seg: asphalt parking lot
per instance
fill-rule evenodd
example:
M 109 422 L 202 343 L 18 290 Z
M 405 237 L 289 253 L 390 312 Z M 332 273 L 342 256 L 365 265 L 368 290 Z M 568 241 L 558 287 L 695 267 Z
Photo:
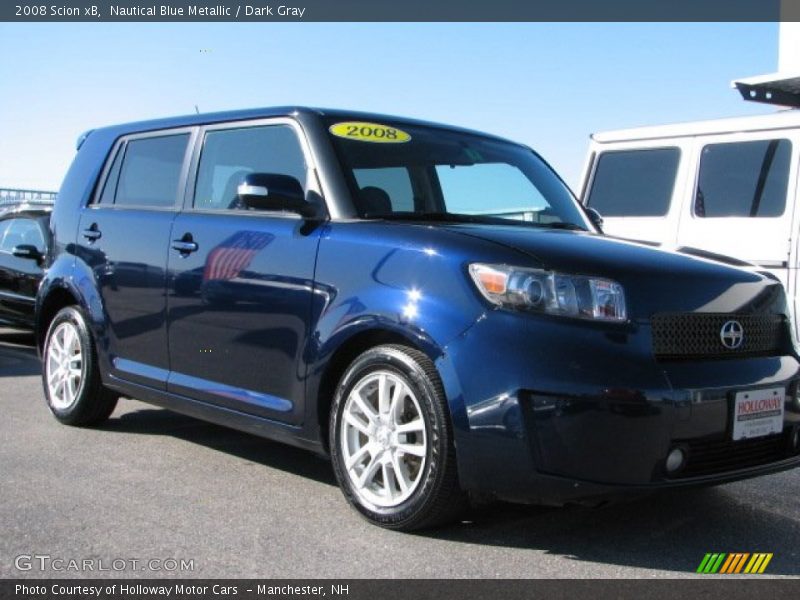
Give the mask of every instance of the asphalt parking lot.
M 365 523 L 344 503 L 327 462 L 310 454 L 133 401 L 123 401 L 103 428 L 90 430 L 61 426 L 49 415 L 42 398 L 39 367 L 30 335 L 0 329 L 0 577 L 131 576 L 341 578 L 404 577 L 567 578 L 690 577 L 706 552 L 773 552 L 767 575 L 800 576 L 800 470 L 709 489 L 669 493 L 599 509 L 522 507 L 498 503 L 472 512 L 460 525 L 415 535 L 385 531 Z M 114 560 L 126 560 L 123 572 L 39 571 L 38 563 L 53 559 L 102 561 L 107 569 Z M 164 571 L 169 559 L 192 561 L 192 571 Z M 143 571 L 142 561 L 161 560 L 160 571 Z M 18 556 L 51 556 L 19 563 Z

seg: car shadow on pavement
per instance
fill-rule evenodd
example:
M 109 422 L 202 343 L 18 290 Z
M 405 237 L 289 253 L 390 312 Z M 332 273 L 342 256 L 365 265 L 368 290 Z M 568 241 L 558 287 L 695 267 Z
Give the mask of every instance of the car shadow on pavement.
M 735 485 L 688 490 L 666 491 L 646 497 L 595 508 L 573 506 L 560 508 L 538 507 L 497 503 L 473 510 L 460 524 L 422 534 L 433 538 L 471 544 L 533 549 L 579 561 L 674 572 L 681 575 L 695 572 L 707 552 L 775 553 L 765 574 L 797 576 L 800 572 L 800 561 L 796 541 L 800 535 L 800 521 L 780 514 L 770 495 L 783 493 L 772 486 L 769 477 L 763 481 L 763 502 L 758 504 L 741 500 Z M 784 499 L 797 511 L 796 497 Z M 591 577 L 591 564 L 587 564 L 587 575 Z
M 13 377 L 37 375 L 41 373 L 41 364 L 37 356 L 35 346 L 35 336 L 30 332 L 12 330 L 2 328 L 0 332 L 0 377 Z
M 781 507 L 797 506 L 795 486 L 791 473 L 760 479 L 756 500 L 752 500 L 753 492 L 741 493 L 742 483 L 713 488 L 666 491 L 647 497 L 597 508 L 571 507 L 555 508 L 518 505 L 497 502 L 471 509 L 459 523 L 414 535 L 440 541 L 533 550 L 586 562 L 589 577 L 593 563 L 673 572 L 680 576 L 693 573 L 707 552 L 770 552 L 774 554 L 766 575 L 800 575 L 800 553 L 795 542 L 800 536 L 800 521 L 780 513 Z M 327 485 L 336 485 L 330 464 L 309 452 L 180 415 L 167 410 L 145 408 L 125 413 L 108 421 L 102 429 L 149 435 L 168 435 L 234 455 L 252 462 L 308 478 Z M 774 500 L 783 494 L 783 505 Z
M 336 486 L 336 482 L 331 465 L 328 461 L 310 452 L 225 427 L 209 423 L 164 409 L 156 408 L 145 408 L 113 416 L 98 429 L 119 432 L 150 435 L 167 435 L 233 455 L 250 462 L 270 467 L 311 479 L 320 483 Z

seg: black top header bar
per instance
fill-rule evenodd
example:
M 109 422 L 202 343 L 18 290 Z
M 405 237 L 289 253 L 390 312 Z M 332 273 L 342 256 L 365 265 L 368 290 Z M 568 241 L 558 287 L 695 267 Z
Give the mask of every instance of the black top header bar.
M 8 0 L 0 3 L 0 21 L 15 22 L 284 22 L 292 21 L 325 22 L 519 22 L 550 21 L 619 22 L 656 21 L 681 22 L 791 21 L 800 19 L 800 0 L 405 0 L 401 2 L 394 0 L 219 0 L 215 2 L 198 2 L 174 0 Z

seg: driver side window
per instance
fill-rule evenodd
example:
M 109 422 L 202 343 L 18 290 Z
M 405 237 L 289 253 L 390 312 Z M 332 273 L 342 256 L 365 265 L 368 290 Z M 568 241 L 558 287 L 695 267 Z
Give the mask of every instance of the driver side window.
M 305 189 L 307 168 L 302 149 L 294 129 L 287 125 L 269 125 L 256 127 L 210 131 L 206 133 L 198 170 L 193 205 L 195 209 L 210 210 L 247 209 L 239 200 L 237 190 L 246 175 L 254 173 L 269 173 L 295 177 Z

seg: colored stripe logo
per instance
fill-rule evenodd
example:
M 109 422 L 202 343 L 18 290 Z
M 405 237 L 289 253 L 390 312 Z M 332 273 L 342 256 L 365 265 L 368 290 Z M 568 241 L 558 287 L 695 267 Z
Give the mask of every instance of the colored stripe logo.
M 704 557 L 696 571 L 697 573 L 706 574 L 760 574 L 764 573 L 773 556 L 773 553 L 707 553 Z

